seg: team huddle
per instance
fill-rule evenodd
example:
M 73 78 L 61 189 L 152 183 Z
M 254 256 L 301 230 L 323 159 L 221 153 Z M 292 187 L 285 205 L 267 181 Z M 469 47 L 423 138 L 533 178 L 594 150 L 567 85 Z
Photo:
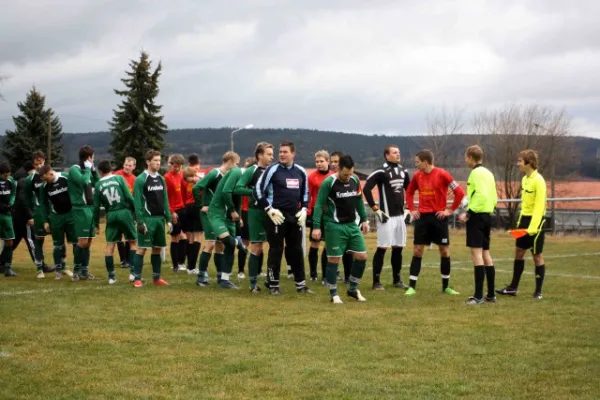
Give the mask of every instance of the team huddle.
M 530 149 L 519 153 L 517 163 L 524 175 L 521 185 L 522 206 L 518 226 L 525 234 L 517 239 L 512 283 L 502 289 L 495 289 L 495 271 L 490 250 L 491 218 L 497 204 L 496 182 L 492 173 L 482 165 L 484 151 L 478 146 L 470 146 L 465 153 L 465 162 L 471 169 L 465 193 L 448 171 L 434 165 L 434 156 L 430 150 L 419 151 L 415 157 L 416 172 L 411 178 L 407 169 L 402 166 L 399 147 L 392 145 L 386 146 L 383 153 L 385 162 L 368 176 L 363 187 L 355 172 L 352 156 L 320 150 L 315 155 L 316 170 L 310 174 L 294 161 L 296 153 L 294 142 L 284 141 L 279 145 L 277 162 L 273 162 L 274 146 L 263 141 L 256 145 L 254 157 L 239 168 L 240 156 L 232 151 L 224 153 L 220 168 L 201 170 L 197 154 L 189 155 L 187 167 L 182 154 L 169 155 L 167 173 L 160 175 L 161 153 L 151 149 L 145 155 L 146 169 L 138 176 L 133 175 L 136 159 L 126 158 L 122 169 L 113 172 L 110 161 L 104 160 L 95 165 L 93 148 L 84 145 L 79 152 L 79 162 L 63 174 L 45 163 L 44 153 L 38 152 L 12 177 L 9 164 L 0 162 L 0 238 L 4 243 L 0 258 L 0 265 L 6 277 L 17 276 L 11 267 L 13 251 L 24 238 L 40 280 L 51 271 L 59 281 L 66 275 L 73 281 L 97 279 L 89 270 L 91 245 L 100 228 L 101 212 L 105 213 L 105 262 L 109 284 L 116 284 L 114 250 L 118 249 L 122 267 L 130 269 L 129 280 L 135 288 L 144 287 L 142 273 L 146 251 L 150 252 L 153 285 L 169 285 L 162 277 L 163 250 L 167 247 L 166 233 L 170 234 L 170 256 L 174 272 L 184 271 L 196 277 L 196 285 L 210 287 L 208 271 L 211 257 L 215 264 L 217 286 L 224 289 L 240 289 L 232 280 L 235 251 L 238 247 L 238 278 L 242 278 L 247 254 L 249 289 L 252 293 L 262 292 L 258 282 L 262 271 L 264 242 L 269 244 L 264 286 L 271 295 L 280 296 L 281 261 L 284 255 L 288 265 L 288 276 L 294 280 L 297 293 L 312 294 L 306 282 L 303 244 L 306 228 L 310 229 L 309 269 L 311 281 L 317 281 L 320 241 L 326 243 L 320 257 L 322 283 L 328 287 L 332 304 L 344 303 L 337 290 L 338 280 L 347 283 L 347 297 L 362 302 L 366 301 L 358 286 L 366 268 L 367 252 L 364 236 L 369 230 L 364 198 L 376 216 L 377 248 L 373 258 L 373 290 L 385 290 L 380 279 L 387 249 L 391 248 L 393 286 L 405 290 L 405 296 L 415 296 L 425 247 L 435 243 L 439 248 L 442 292 L 449 295 L 459 295 L 450 285 L 451 260 L 448 218 L 454 214 L 466 224 L 466 245 L 470 248 L 474 267 L 475 292 L 465 303 L 474 305 L 497 301 L 496 294 L 516 296 L 524 265 L 524 255 L 530 248 L 535 264 L 536 288 L 533 298 L 541 300 L 545 269 L 543 254 L 546 201 L 546 183 L 537 170 L 537 154 Z M 401 279 L 403 251 L 407 241 L 406 208 L 410 214 L 414 229 L 408 286 Z M 43 250 L 44 239 L 49 233 L 53 243 L 53 267 L 46 265 Z M 67 243 L 73 245 L 73 270 L 67 268 Z M 453 194 L 451 206 L 447 207 L 449 191 Z M 337 270 L 341 260 L 343 267 L 343 278 Z M 487 279 L 487 294 L 482 293 Z M 377 190 L 378 202 L 372 195 Z

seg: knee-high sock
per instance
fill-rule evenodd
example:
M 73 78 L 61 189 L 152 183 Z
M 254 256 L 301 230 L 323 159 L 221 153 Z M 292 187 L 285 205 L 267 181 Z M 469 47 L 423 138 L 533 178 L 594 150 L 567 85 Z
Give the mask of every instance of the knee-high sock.
M 198 282 L 202 281 L 202 282 L 206 281 L 207 277 L 208 277 L 207 270 L 209 265 L 210 259 L 212 254 L 209 252 L 202 251 L 200 255 L 199 266 L 199 273 L 197 279 Z
M 137 254 L 137 251 L 133 259 L 133 273 L 136 281 L 137 280 L 141 280 L 143 268 L 143 255 Z
M 81 263 L 82 261 L 81 248 L 76 244 L 73 245 L 74 263 L 74 271 L 72 272 L 79 274 L 81 271 Z
M 249 259 L 248 268 L 248 272 L 250 284 L 250 288 L 253 289 L 255 288 L 257 284 L 260 259 L 260 258 L 261 257 L 251 253 Z
M 215 253 L 214 256 L 214 263 L 216 268 L 217 274 L 217 282 L 220 282 L 222 274 L 223 265 L 224 259 L 224 253 Z
M 342 260 L 344 272 L 344 277 L 345 281 L 348 281 L 351 275 L 351 272 L 353 264 L 353 258 L 352 253 L 348 252 L 347 252 L 342 256 Z
M 105 263 L 108 274 L 109 279 L 115 279 L 115 274 L 114 257 L 112 256 L 105 256 Z
M 442 289 L 445 290 L 449 285 L 450 274 L 451 268 L 451 264 L 450 257 L 441 257 L 440 264 L 440 268 L 442 280 Z
M 485 271 L 487 283 L 487 296 L 491 298 L 495 296 L 495 268 L 492 264 L 492 266 L 487 266 L 485 267 Z
M 376 252 L 373 259 L 373 284 L 380 283 L 380 276 L 382 271 L 385 253 L 387 249 L 381 248 L 377 248 Z
M 172 241 L 170 245 L 170 255 L 172 264 L 172 268 L 177 269 L 179 265 L 179 246 L 180 246 L 179 242 L 176 242 Z
M 326 272 L 326 277 L 327 283 L 329 290 L 331 298 L 332 297 L 337 295 L 337 276 L 338 264 L 329 262 L 327 265 Z
M 515 259 L 514 261 L 513 272 L 512 283 L 511 281 L 510 287 L 517 290 L 520 282 L 521 276 L 524 270 L 525 260 L 519 260 Z
M 413 256 L 411 261 L 410 270 L 410 287 L 414 289 L 416 288 L 418 277 L 420 273 L 422 261 L 422 258 L 420 257 Z
M 474 278 L 475 288 L 474 297 L 478 299 L 482 299 L 483 297 L 483 289 L 485 277 L 485 267 L 484 265 L 480 265 L 478 266 L 474 266 Z
M 238 271 L 239 273 L 243 273 L 245 269 L 246 259 L 247 259 L 248 251 L 244 251 L 243 249 L 238 249 Z
M 542 293 L 542 289 L 545 276 L 545 265 L 538 265 L 540 266 L 535 266 L 535 271 L 536 289 L 536 293 Z
M 129 262 L 128 254 L 126 250 L 126 242 L 118 242 L 117 244 L 117 248 L 121 264 L 122 263 Z
M 309 252 L 308 257 L 309 265 L 310 277 L 316 277 L 317 275 L 318 252 L 318 248 L 309 247 Z
M 13 253 L 13 247 L 11 246 L 7 246 L 5 245 L 3 250 L 2 253 L 2 263 L 4 267 L 4 271 L 6 272 L 10 270 L 11 268 Z
M 196 268 L 196 263 L 197 263 L 200 250 L 200 243 L 198 242 L 192 242 L 194 243 L 189 243 L 187 247 L 187 258 L 188 262 L 187 266 L 188 270 L 192 270 Z
M 178 263 L 181 265 L 185 265 L 186 258 L 187 254 L 187 248 L 189 244 L 187 239 L 181 239 L 179 243 L 179 256 Z
M 40 271 L 42 270 L 44 262 L 43 247 L 44 240 L 42 239 L 37 239 L 37 237 L 34 241 L 34 248 L 35 262 L 37 266 L 37 270 Z
M 134 274 L 134 260 L 136 252 L 136 250 L 133 250 L 129 249 L 128 252 L 128 262 L 130 266 L 130 273 L 133 274 Z
M 262 270 L 264 262 L 264 252 L 262 252 L 259 257 L 260 258 L 259 263 L 259 269 L 258 274 L 260 275 L 262 272 Z
M 82 275 L 87 276 L 88 274 L 90 255 L 90 248 L 88 247 L 82 247 L 84 248 L 80 248 L 81 266 L 81 271 Z
M 221 239 L 225 247 L 224 252 L 224 257 L 222 269 L 221 279 L 228 280 L 233 268 L 235 247 L 237 243 L 233 237 L 229 235 Z
M 54 246 L 53 251 L 53 257 L 55 265 L 56 271 L 59 272 L 63 270 L 64 266 L 62 262 L 62 257 L 64 245 L 60 246 Z
M 398 283 L 401 279 L 401 275 L 402 263 L 403 259 L 402 255 L 403 247 L 393 247 L 391 254 L 391 261 L 393 273 L 393 283 Z
M 151 257 L 151 262 L 153 274 L 153 280 L 159 280 L 161 276 L 161 266 L 162 262 L 161 255 L 159 254 L 152 254 Z
M 322 269 L 326 269 L 328 262 L 326 248 L 323 248 L 323 249 L 321 253 L 321 261 L 320 259 Z M 339 270 L 339 265 L 338 267 L 338 272 Z
M 360 280 L 363 276 L 366 265 L 366 260 L 357 260 L 353 260 L 351 274 L 349 280 L 349 291 L 353 291 L 357 290 Z

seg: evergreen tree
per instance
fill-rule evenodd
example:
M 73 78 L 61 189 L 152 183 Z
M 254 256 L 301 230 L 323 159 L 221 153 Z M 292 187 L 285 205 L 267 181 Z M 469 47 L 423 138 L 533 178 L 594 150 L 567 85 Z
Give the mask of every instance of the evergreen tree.
M 114 115 L 110 123 L 112 138 L 109 151 L 114 157 L 115 161 L 119 167 L 123 164 L 125 157 L 134 157 L 137 161 L 136 173 L 145 170 L 146 164 L 144 156 L 148 149 L 162 150 L 165 146 L 164 136 L 167 131 L 167 127 L 163 122 L 163 116 L 159 115 L 162 105 L 155 105 L 155 99 L 159 92 L 158 81 L 162 68 L 160 61 L 156 69 L 152 72 L 148 53 L 142 52 L 139 61 L 133 60 L 129 63 L 131 70 L 126 72 L 127 77 L 121 80 L 126 86 L 126 90 L 115 90 L 116 94 L 123 97 L 123 101 L 114 112 Z
M 55 116 L 54 112 L 51 108 L 45 109 L 45 96 L 41 95 L 34 86 L 28 94 L 24 103 L 21 102 L 17 103 L 21 115 L 12 118 L 15 125 L 15 129 L 11 131 L 7 129 L 2 153 L 6 157 L 14 170 L 19 169 L 26 160 L 30 160 L 34 152 L 40 150 L 47 152 L 49 121 L 51 130 L 51 161 L 52 165 L 57 166 L 61 165 L 64 159 L 62 154 L 63 146 L 61 143 L 63 137 L 61 124 L 58 116 Z

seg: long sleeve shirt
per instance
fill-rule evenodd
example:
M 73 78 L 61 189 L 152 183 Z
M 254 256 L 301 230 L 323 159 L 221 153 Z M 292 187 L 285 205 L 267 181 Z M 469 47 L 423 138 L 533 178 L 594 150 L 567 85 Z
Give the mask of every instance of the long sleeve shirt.
M 144 218 L 153 217 L 164 217 L 167 222 L 171 222 L 172 220 L 168 199 L 165 180 L 160 174 L 156 173 L 152 174 L 146 170 L 139 175 L 136 179 L 134 187 L 134 198 L 135 214 L 138 221 L 142 221 Z
M 381 167 L 374 171 L 368 176 L 363 189 L 365 198 L 371 208 L 376 206 L 372 193 L 372 190 L 377 187 L 379 194 L 379 208 L 389 216 L 400 216 L 404 214 L 404 194 L 410 182 L 409 172 L 404 167 L 396 163 L 386 162 Z
M 68 172 L 69 192 L 71 203 L 73 207 L 93 206 L 93 188 L 98 179 L 96 172 L 92 172 L 91 168 L 86 168 L 79 165 L 73 165 Z
M 296 164 L 286 166 L 280 163 L 276 163 L 269 166 L 261 176 L 258 181 L 253 193 L 256 200 L 260 207 L 267 209 L 271 207 L 290 213 L 295 213 L 300 208 L 308 208 L 309 193 L 308 192 L 308 180 L 306 172 L 304 168 Z
M 367 221 L 367 216 L 362 198 L 362 192 L 359 179 L 353 175 L 348 182 L 342 182 L 335 174 L 326 178 L 323 182 L 319 190 L 313 216 L 313 229 L 320 229 L 328 223 L 338 223 L 343 224 L 350 223 L 355 224 L 357 214 L 359 215 L 361 223 Z
M 311 215 L 316 204 L 317 198 L 319 191 L 320 187 L 326 178 L 335 172 L 330 170 L 326 171 L 315 170 L 308 177 L 309 198 L 308 215 Z

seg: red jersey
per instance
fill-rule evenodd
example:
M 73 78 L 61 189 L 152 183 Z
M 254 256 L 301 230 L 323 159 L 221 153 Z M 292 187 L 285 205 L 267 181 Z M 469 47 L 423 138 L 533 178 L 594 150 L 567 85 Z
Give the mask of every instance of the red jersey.
M 193 190 L 194 183 L 186 182 L 184 180 L 182 188 L 182 194 L 183 200 L 185 205 L 193 204 L 195 203 L 192 190 Z M 201 179 L 213 168 L 202 169 L 198 166 L 194 166 L 196 171 L 196 175 Z
M 308 210 L 308 215 L 311 215 L 314 208 L 316 204 L 318 193 L 321 185 L 326 178 L 331 175 L 335 173 L 334 171 L 324 171 L 314 170 L 308 177 L 309 198 L 310 198 Z
M 414 194 L 418 189 L 419 197 L 418 211 L 421 213 L 433 213 L 446 210 L 448 194 L 448 188 L 451 188 L 454 194 L 454 200 L 451 209 L 456 210 L 460 204 L 465 194 L 463 190 L 449 173 L 442 168 L 434 167 L 429 174 L 422 171 L 417 171 L 413 177 L 406 191 L 406 200 L 407 206 L 410 211 L 414 211 Z
M 169 206 L 171 213 L 177 210 L 183 209 L 184 205 L 182 188 L 186 183 L 183 179 L 183 172 L 175 173 L 171 171 L 165 174 L 164 177 L 166 183 Z
M 136 177 L 133 173 L 129 174 L 125 173 L 122 168 L 119 170 L 114 172 L 115 175 L 119 175 L 123 177 L 131 193 L 133 194 L 134 189 L 134 185 L 136 178 Z

